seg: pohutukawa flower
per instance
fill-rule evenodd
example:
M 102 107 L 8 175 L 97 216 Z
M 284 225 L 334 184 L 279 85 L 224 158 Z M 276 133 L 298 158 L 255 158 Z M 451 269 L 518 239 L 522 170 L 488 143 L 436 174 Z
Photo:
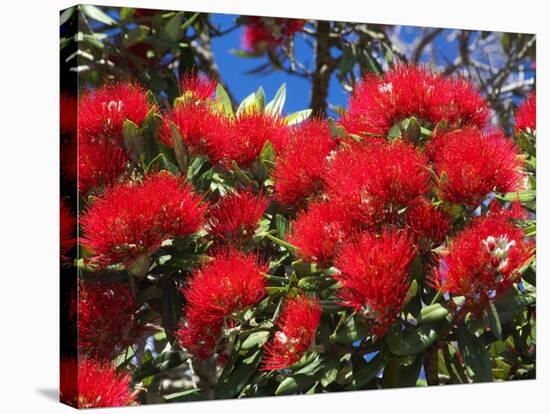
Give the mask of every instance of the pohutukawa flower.
M 66 255 L 73 249 L 76 244 L 76 220 L 74 215 L 70 209 L 67 205 L 64 200 L 60 200 L 60 255 L 62 259 L 67 259 Z
M 396 141 L 392 143 L 383 142 L 362 146 L 356 144 L 342 151 L 338 152 L 323 174 L 325 189 L 331 200 L 340 200 L 347 208 L 357 221 L 367 226 L 375 227 L 382 223 L 394 221 L 397 214 L 400 209 L 407 206 L 419 197 L 428 195 L 430 190 L 430 174 L 427 167 L 427 157 L 412 145 L 402 141 Z
M 85 236 L 82 240 L 83 245 L 95 255 L 94 260 L 101 265 L 120 263 L 130 266 L 137 261 L 154 253 L 164 241 L 177 237 L 188 236 L 198 231 L 203 223 L 205 206 L 201 205 L 201 198 L 195 194 L 182 178 L 164 172 L 146 176 L 141 183 L 130 182 L 116 186 L 109 190 L 84 212 L 82 219 L 82 229 Z
M 533 254 L 533 242 L 526 241 L 524 231 L 515 225 L 509 213 L 504 211 L 491 211 L 488 216 L 477 218 L 468 227 L 458 234 L 450 241 L 447 254 L 441 256 L 438 266 L 433 270 L 432 284 L 442 291 L 466 298 L 465 307 L 479 317 L 491 300 L 496 300 L 503 294 L 507 292 L 510 287 L 520 276 L 519 269 L 526 264 Z
M 278 329 L 271 341 L 265 345 L 265 353 L 262 370 L 276 370 L 289 367 L 300 359 L 312 344 L 315 338 L 315 334 L 321 318 L 322 309 L 318 300 L 302 295 L 287 301 L 280 316 L 276 322 Z
M 336 260 L 336 265 L 341 272 L 336 278 L 341 284 L 338 294 L 345 306 L 349 306 L 372 321 L 372 333 L 379 336 L 383 336 L 399 314 L 409 287 L 409 275 L 408 271 L 415 252 L 414 246 L 406 233 L 389 230 L 384 230 L 381 235 L 366 233 L 362 234 L 342 248 Z
M 241 166 L 247 166 L 257 159 L 267 141 L 270 141 L 276 153 L 281 153 L 287 145 L 290 135 L 290 131 L 282 118 L 268 114 L 264 114 L 254 110 L 248 110 L 236 117 L 233 124 L 233 128 L 234 137 L 233 146 L 228 158 L 236 161 Z
M 515 131 L 536 131 L 536 93 L 531 93 L 521 104 L 517 111 L 515 115 Z
M 84 93 L 79 100 L 78 109 L 78 187 L 80 192 L 85 193 L 94 188 L 113 185 L 124 171 L 129 161 L 129 157 L 124 147 L 123 136 L 123 125 L 125 120 L 130 120 L 140 127 L 151 108 L 144 88 L 132 82 L 119 82 L 108 84 L 96 89 L 92 89 Z
M 88 137 L 95 139 L 104 138 L 118 140 L 122 139 L 122 130 L 124 121 L 128 119 L 140 127 L 152 107 L 147 100 L 146 90 L 137 84 L 130 82 L 119 82 L 117 83 L 110 83 L 96 89 L 92 89 L 84 93 L 79 101 L 78 110 L 78 126 L 79 138 Z
M 210 207 L 209 211 L 208 228 L 209 232 L 217 238 L 226 242 L 233 242 L 238 244 L 252 237 L 257 226 L 264 212 L 269 205 L 269 201 L 262 195 L 256 196 L 250 191 L 240 191 L 242 192 L 233 193 L 219 199 L 216 204 Z
M 186 72 L 181 83 L 181 96 L 187 99 L 183 100 L 188 103 L 202 103 L 211 99 L 216 89 L 217 83 L 206 76 L 192 72 Z
M 219 162 L 231 151 L 234 141 L 230 123 L 224 116 L 209 105 L 192 103 L 192 104 L 179 105 L 164 117 L 162 126 L 160 130 L 160 141 L 171 147 L 173 146 L 173 133 L 170 125 L 173 123 L 180 133 L 187 150 L 190 154 L 202 154 L 207 155 L 212 162 Z
M 103 360 L 110 360 L 144 337 L 149 330 L 139 314 L 139 307 L 126 283 L 82 283 L 79 291 L 77 312 L 78 318 L 79 351 L 84 353 L 91 357 Z
M 452 202 L 466 204 L 472 206 L 478 206 L 492 191 L 505 192 L 519 191 L 523 186 L 522 162 L 517 148 L 513 141 L 507 138 L 499 131 L 482 132 L 475 128 L 470 127 L 438 135 L 428 144 L 427 151 L 435 162 L 435 169 L 441 177 L 439 188 L 442 198 Z
M 308 261 L 321 263 L 323 265 L 328 266 L 343 242 L 352 230 L 352 223 L 343 204 L 335 202 L 316 202 L 309 205 L 307 211 L 299 213 L 292 226 L 292 232 L 288 237 L 288 241 L 299 249 L 299 253 L 302 258 Z
M 445 118 L 453 124 L 472 123 L 480 127 L 484 127 L 487 117 L 487 104 L 477 91 L 465 81 L 457 78 L 444 78 L 423 67 L 401 65 L 390 70 L 382 76 L 367 75 L 356 87 L 350 99 L 348 112 L 341 121 L 347 132 L 365 136 L 385 136 L 394 124 L 410 117 L 415 117 L 421 121 L 436 124 Z
M 185 319 L 177 334 L 182 346 L 192 353 L 203 358 L 214 352 L 217 341 L 223 332 L 223 328 L 229 328 L 247 308 L 256 304 L 265 296 L 265 290 L 266 280 L 263 274 L 267 271 L 267 265 L 260 263 L 257 256 L 243 253 L 235 249 L 219 250 L 212 260 L 194 273 L 190 279 L 188 286 L 182 290 L 186 303 L 184 310 Z
M 425 251 L 431 248 L 432 245 L 436 245 L 444 240 L 450 228 L 449 218 L 446 214 L 439 210 L 427 199 L 419 198 L 405 211 L 405 220 L 407 228 L 419 250 Z
M 61 360 L 61 372 L 60 397 L 61 401 L 76 408 L 85 408 L 118 407 L 123 406 L 136 405 L 135 396 L 131 388 L 131 378 L 129 374 L 117 373 L 116 367 L 107 362 L 100 362 L 92 359 L 82 358 L 77 365 L 77 360 L 65 358 Z
M 244 29 L 241 42 L 243 49 L 252 53 L 261 54 L 288 42 L 293 35 L 303 29 L 305 21 L 300 19 L 271 18 L 261 17 L 248 17 L 248 22 Z
M 288 145 L 276 162 L 272 175 L 275 182 L 275 199 L 284 204 L 296 204 L 319 191 L 322 186 L 321 174 L 327 158 L 336 147 L 336 142 L 332 137 L 328 123 L 321 120 L 308 120 L 293 129 Z

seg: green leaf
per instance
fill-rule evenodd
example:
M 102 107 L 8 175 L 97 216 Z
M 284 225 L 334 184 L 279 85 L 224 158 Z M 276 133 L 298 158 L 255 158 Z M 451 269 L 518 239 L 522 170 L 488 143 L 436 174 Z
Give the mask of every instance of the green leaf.
M 420 315 L 418 321 L 420 323 L 427 323 L 436 322 L 448 316 L 449 313 L 448 310 L 438 303 L 436 303 L 425 307 L 420 311 Z
M 73 6 L 62 11 L 60 15 L 60 26 L 61 26 L 67 22 L 74 14 L 76 8 L 77 7 Z
M 522 191 L 516 192 L 512 192 L 497 196 L 498 199 L 505 201 L 519 201 L 522 203 L 530 202 L 536 199 L 536 190 L 527 189 Z
M 458 345 L 466 366 L 473 374 L 472 378 L 474 382 L 489 382 L 493 381 L 491 360 L 482 340 L 471 333 L 469 331 L 465 326 L 458 327 Z
M 231 398 L 237 396 L 242 390 L 248 382 L 249 378 L 255 373 L 261 360 L 263 350 L 259 349 L 251 355 L 244 358 L 236 363 L 234 368 L 230 375 L 224 378 L 221 383 L 219 383 L 216 389 L 216 398 Z
M 192 399 L 192 397 L 195 397 L 202 392 L 202 388 L 192 388 L 194 389 L 189 389 L 184 391 L 170 394 L 166 395 L 163 396 L 164 399 L 169 402 L 182 402 L 187 401 Z
M 422 353 L 418 355 L 405 358 L 391 358 L 385 366 L 382 380 L 383 388 L 411 387 L 416 385 L 422 366 L 424 354 Z
M 495 303 L 495 306 L 498 312 L 501 323 L 504 325 L 512 321 L 528 308 L 536 303 L 536 294 L 532 292 L 521 293 L 513 287 L 509 292 Z
M 180 28 L 180 31 L 184 31 L 193 24 L 200 14 L 200 12 L 196 12 L 189 18 L 188 18 Z
M 437 333 L 433 326 L 429 325 L 421 325 L 412 329 L 404 334 L 398 324 L 394 324 L 390 329 L 387 336 L 388 347 L 392 353 L 399 356 L 413 355 L 424 351 L 437 340 Z
M 283 84 L 279 89 L 276 94 L 273 100 L 268 103 L 265 107 L 265 112 L 269 114 L 276 115 L 281 115 L 286 98 L 286 84 Z
M 144 139 L 138 126 L 130 120 L 126 119 L 123 123 L 123 135 L 125 147 L 127 151 L 135 162 L 140 162 L 140 156 L 144 151 Z
M 242 349 L 249 349 L 261 346 L 266 342 L 269 336 L 269 331 L 257 331 L 259 332 L 254 332 L 249 335 L 248 336 L 243 342 L 241 346 Z
M 311 363 L 290 376 L 284 379 L 275 391 L 275 395 L 288 395 L 300 393 L 310 388 L 313 384 L 321 379 L 324 373 L 324 364 L 322 359 L 318 357 Z
M 172 140 L 177 163 L 179 167 L 181 172 L 186 172 L 188 167 L 189 157 L 186 149 L 184 143 L 183 138 L 177 126 L 172 122 L 171 124 Z
M 383 367 L 386 359 L 380 351 L 374 358 L 367 362 L 361 355 L 354 359 L 353 367 L 353 383 L 354 387 L 359 388 L 369 383 L 373 379 L 374 379 Z
M 256 104 L 257 104 L 260 111 L 262 113 L 265 107 L 265 102 L 266 100 L 265 93 L 262 87 L 260 86 L 256 92 L 255 94 L 256 100 Z
M 173 41 L 177 41 L 181 32 L 181 24 L 184 16 L 184 12 L 178 12 L 171 17 L 165 25 L 164 30 L 169 39 Z
M 269 233 L 266 233 L 265 236 L 276 244 L 290 251 L 296 251 L 297 249 L 296 247 L 289 243 L 274 236 Z
M 369 335 L 369 331 L 366 325 L 361 321 L 359 316 L 356 316 L 349 318 L 345 325 L 341 326 L 332 334 L 330 338 L 332 342 L 343 344 L 350 344 L 358 340 L 365 338 Z M 344 315 L 343 317 L 348 317 Z
M 347 133 L 344 127 L 336 123 L 336 122 L 332 117 L 328 117 L 328 121 L 331 133 L 331 136 L 335 138 L 343 138 L 347 137 Z
M 256 110 L 258 109 L 258 105 L 256 99 L 256 93 L 253 92 L 244 99 L 238 106 L 236 114 L 239 115 L 247 111 L 252 110 Z
M 123 46 L 126 48 L 130 47 L 146 39 L 151 29 L 147 26 L 143 25 L 140 25 L 128 31 L 123 39 Z
M 261 162 L 265 162 L 272 163 L 274 162 L 276 156 L 275 151 L 271 142 L 269 140 L 267 141 L 266 141 L 260 153 L 259 158 Z
M 276 214 L 275 217 L 275 222 L 277 231 L 279 238 L 284 239 L 286 236 L 290 226 L 289 222 L 287 218 L 280 214 Z
M 80 5 L 82 12 L 88 17 L 109 26 L 117 25 L 116 21 L 97 6 L 89 5 Z
M 134 372 L 133 377 L 134 382 L 138 382 L 150 376 L 155 375 L 180 365 L 189 357 L 184 352 L 180 351 L 171 350 L 162 353 L 155 358 L 147 361 L 136 369 Z
M 310 117 L 312 113 L 312 109 L 304 109 L 306 110 L 301 110 L 293 113 L 284 118 L 284 122 L 289 126 L 298 124 L 302 122 Z
M 216 87 L 216 100 L 221 107 L 226 116 L 233 118 L 234 114 L 231 101 L 227 92 L 219 82 Z
M 502 328 L 499 315 L 497 310 L 493 302 L 490 302 L 489 306 L 487 310 L 487 320 L 492 332 L 498 340 L 502 340 Z

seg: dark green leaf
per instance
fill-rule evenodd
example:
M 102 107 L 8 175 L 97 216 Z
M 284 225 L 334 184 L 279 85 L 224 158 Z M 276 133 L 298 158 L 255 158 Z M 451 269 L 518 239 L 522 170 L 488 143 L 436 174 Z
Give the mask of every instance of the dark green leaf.
M 219 383 L 216 389 L 216 398 L 231 398 L 236 396 L 240 393 L 247 383 L 249 379 L 256 371 L 262 356 L 262 350 L 260 349 L 251 355 L 244 358 L 239 362 L 236 363 L 234 368 L 230 375 L 225 378 L 221 383 Z
M 473 382 L 489 382 L 493 381 L 491 360 L 482 340 L 471 333 L 465 326 L 458 327 L 458 345 L 466 366 L 468 368 L 473 372 Z
M 407 332 L 403 333 L 399 325 L 395 324 L 390 329 L 387 336 L 387 341 L 390 351 L 394 354 L 399 356 L 412 355 L 422 352 L 435 342 L 437 338 L 437 333 L 432 325 L 421 325 L 412 329 Z

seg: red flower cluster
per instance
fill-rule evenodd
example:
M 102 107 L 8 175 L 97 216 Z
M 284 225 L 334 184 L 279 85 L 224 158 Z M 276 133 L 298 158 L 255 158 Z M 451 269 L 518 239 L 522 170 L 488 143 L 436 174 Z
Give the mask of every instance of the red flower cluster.
M 128 286 L 124 284 L 114 283 L 90 283 L 81 285 L 79 292 L 77 309 L 78 319 L 79 350 L 94 358 L 101 360 L 110 360 L 125 350 L 139 339 L 144 337 L 148 330 L 139 317 L 138 306 Z
M 124 147 L 123 136 L 123 124 L 126 119 L 140 126 L 151 109 L 151 105 L 147 101 L 146 90 L 136 84 L 129 82 L 120 82 L 106 85 L 100 88 L 90 90 L 83 94 L 78 103 L 78 187 L 80 192 L 85 193 L 96 187 L 113 185 L 124 171 L 129 159 Z
M 77 359 L 62 359 L 61 363 L 60 374 L 61 381 L 60 388 L 60 397 L 61 401 L 76 408 L 87 408 L 116 407 L 132 405 L 136 405 L 135 397 L 130 388 L 131 380 L 129 374 L 119 374 L 114 366 L 109 363 L 104 363 L 89 359 L 84 358 L 77 362 Z
M 351 222 L 345 209 L 343 204 L 336 202 L 317 202 L 309 205 L 306 211 L 300 212 L 293 224 L 291 233 L 288 237 L 288 241 L 299 249 L 301 255 L 305 260 L 327 265 L 333 258 L 346 237 L 349 236 L 351 229 Z
M 276 323 L 279 329 L 274 335 L 273 339 L 265 345 L 265 354 L 263 362 L 263 369 L 271 371 L 289 367 L 300 359 L 314 341 L 316 331 L 321 317 L 322 309 L 318 300 L 315 300 L 302 295 L 289 300 L 286 304 Z
M 178 331 L 177 335 L 182 346 L 192 353 L 200 358 L 205 358 L 211 355 L 215 348 L 223 328 L 231 327 L 233 318 L 238 318 L 241 313 L 249 307 L 255 305 L 264 297 L 266 280 L 263 275 L 267 270 L 267 266 L 258 262 L 258 258 L 254 255 L 248 255 L 234 249 L 229 249 L 218 252 L 211 261 L 193 274 L 187 287 L 182 290 L 186 303 L 184 310 L 185 320 Z
M 531 93 L 522 103 L 518 109 L 515 115 L 515 127 L 516 131 L 536 131 L 536 93 Z
M 226 242 L 233 242 L 238 244 L 247 240 L 252 236 L 264 212 L 269 205 L 269 201 L 263 195 L 255 196 L 250 190 L 239 192 L 222 197 L 218 202 L 210 207 L 209 212 L 208 226 L 209 232 L 217 238 Z
M 438 244 L 443 242 L 450 228 L 449 218 L 446 214 L 439 210 L 427 199 L 419 198 L 409 206 L 405 213 L 405 220 L 407 228 L 420 251 L 428 251 L 433 244 Z
M 406 118 L 413 117 L 425 122 L 436 124 L 443 120 L 453 124 L 472 124 L 480 127 L 484 126 L 488 116 L 487 104 L 474 87 L 464 80 L 457 78 L 448 78 L 435 74 L 423 67 L 400 65 L 380 76 L 368 75 L 356 87 L 350 99 L 348 112 L 341 121 L 349 133 L 366 136 L 385 136 L 391 127 L 396 123 Z
M 125 183 L 109 189 L 88 208 L 82 217 L 81 224 L 85 236 L 82 240 L 83 245 L 94 253 L 96 262 L 103 265 L 122 263 L 128 266 L 137 259 L 148 256 L 158 249 L 163 241 L 180 236 L 187 236 L 199 230 L 202 224 L 205 208 L 201 203 L 201 198 L 194 194 L 183 178 L 163 172 L 145 177 L 142 183 Z
M 330 128 L 327 122 L 320 120 L 311 120 L 303 122 L 292 130 L 288 144 L 276 162 L 272 175 L 275 182 L 275 199 L 283 204 L 292 205 L 300 203 L 304 199 L 317 193 L 322 186 L 321 175 L 326 163 L 326 159 L 336 147 L 336 141 L 332 138 Z
M 76 220 L 73 214 L 70 209 L 62 199 L 60 202 L 60 255 L 62 259 L 67 259 L 66 255 L 72 250 L 76 243 L 76 239 L 75 235 L 76 231 Z
M 381 336 L 385 334 L 398 315 L 408 290 L 409 283 L 408 272 L 415 250 L 413 245 L 406 233 L 386 230 L 379 235 L 364 233 L 342 248 L 335 262 L 342 274 L 336 276 L 343 287 L 338 292 L 345 306 L 349 306 L 361 313 L 368 319 L 373 319 L 372 333 Z
M 392 221 L 400 209 L 407 206 L 419 197 L 428 195 L 430 190 L 430 174 L 427 167 L 427 157 L 421 152 L 408 143 L 401 141 L 386 143 L 374 143 L 362 146 L 355 144 L 344 150 L 339 152 L 331 162 L 323 177 L 326 185 L 326 192 L 331 200 L 338 200 L 348 207 L 348 213 L 361 223 L 370 227 L 376 226 L 385 221 Z
M 282 118 L 253 110 L 246 110 L 235 118 L 232 126 L 233 140 L 231 147 L 232 148 L 228 158 L 236 161 L 239 166 L 245 167 L 249 165 L 257 159 L 267 141 L 271 142 L 276 153 L 278 154 L 282 152 L 286 146 L 290 138 L 290 131 Z
M 521 189 L 523 180 L 522 165 L 518 150 L 513 141 L 507 138 L 499 131 L 482 132 L 475 128 L 470 127 L 440 134 L 433 138 L 428 145 L 427 150 L 434 161 L 436 171 L 441 178 L 439 188 L 442 198 L 452 202 L 475 206 L 479 205 L 488 195 L 492 191 L 506 192 L 517 191 Z
M 305 20 L 297 19 L 274 18 L 258 17 L 247 17 L 248 22 L 245 27 L 242 37 L 242 48 L 252 53 L 261 54 L 268 50 L 272 50 L 281 45 L 288 43 L 291 37 L 296 33 L 302 30 L 305 24 Z
M 64 93 L 60 95 L 60 130 L 61 134 L 74 134 L 77 130 L 77 103 L 75 98 L 71 95 Z
M 509 289 L 512 284 L 520 276 L 518 271 L 531 257 L 533 253 L 533 243 L 525 241 L 525 234 L 523 230 L 515 225 L 512 218 L 519 213 L 513 209 L 511 214 L 506 211 L 493 211 L 487 216 L 474 219 L 471 225 L 457 235 L 450 241 L 447 254 L 441 256 L 438 265 L 433 271 L 432 282 L 434 286 L 444 292 L 448 292 L 454 295 L 466 297 L 466 308 L 479 316 L 487 306 L 489 302 L 495 300 Z

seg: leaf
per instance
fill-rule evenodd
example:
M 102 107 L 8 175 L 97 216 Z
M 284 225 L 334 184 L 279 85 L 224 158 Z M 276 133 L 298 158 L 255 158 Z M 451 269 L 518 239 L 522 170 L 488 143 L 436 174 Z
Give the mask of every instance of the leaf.
M 172 140 L 177 163 L 179 167 L 181 172 L 186 172 L 188 165 L 188 154 L 184 144 L 183 138 L 180 133 L 178 127 L 172 122 L 171 124 Z
M 444 318 L 449 314 L 448 310 L 439 303 L 436 303 L 425 307 L 420 311 L 420 314 L 418 320 L 419 323 L 425 323 L 436 322 Z
M 180 28 L 180 31 L 184 31 L 193 24 L 200 14 L 200 12 L 196 12 L 189 18 L 188 18 Z
M 416 385 L 422 366 L 424 354 L 422 353 L 414 357 L 410 357 L 406 359 L 400 358 L 393 358 L 389 360 L 384 369 L 382 380 L 383 388 L 410 387 Z
M 308 389 L 316 382 L 320 380 L 324 373 L 324 364 L 322 359 L 318 357 L 311 363 L 290 376 L 284 379 L 275 391 L 275 395 L 289 395 L 298 393 Z
M 274 236 L 269 233 L 266 233 L 265 236 L 276 244 L 288 250 L 293 251 L 297 250 L 297 248 L 291 244 Z
M 263 111 L 265 107 L 265 99 L 266 101 L 265 93 L 261 85 L 255 93 L 256 103 L 261 113 Z
M 502 328 L 499 315 L 497 310 L 493 302 L 490 302 L 489 307 L 487 310 L 487 320 L 490 326 L 492 332 L 498 340 L 502 340 Z
M 310 117 L 312 113 L 312 109 L 304 109 L 306 110 L 301 110 L 293 113 L 284 118 L 284 122 L 289 126 L 298 124 L 302 122 Z
M 512 288 L 509 292 L 495 303 L 495 306 L 498 312 L 501 323 L 504 325 L 512 321 L 529 307 L 536 303 L 536 296 L 533 292 L 523 293 L 519 292 L 516 288 Z
M 243 342 L 241 346 L 242 349 L 250 349 L 256 347 L 262 346 L 267 340 L 269 336 L 269 331 L 257 331 L 259 332 L 254 332 L 249 335 Z
M 387 338 L 388 347 L 392 353 L 399 356 L 413 355 L 424 351 L 436 341 L 438 334 L 432 325 L 421 325 L 403 334 L 400 325 L 396 324 L 390 328 Z
M 369 331 L 367 327 L 359 319 L 359 317 L 351 317 L 346 323 L 345 325 L 341 326 L 332 334 L 330 338 L 332 342 L 343 344 L 350 344 L 356 341 L 364 338 L 369 335 Z
M 72 6 L 62 11 L 60 15 L 60 26 L 64 25 L 74 14 L 75 10 L 75 6 Z
M 356 359 L 353 364 L 353 384 L 357 389 L 369 383 L 380 371 L 382 369 L 386 359 L 380 351 L 376 356 L 369 361 L 365 361 L 365 360 L 362 356 L 357 358 Z
M 135 162 L 140 162 L 140 156 L 144 151 L 144 139 L 138 126 L 130 120 L 126 119 L 123 123 L 123 135 L 125 147 L 127 151 Z
M 269 114 L 276 115 L 281 115 L 286 98 L 286 84 L 283 84 L 279 89 L 276 94 L 273 100 L 268 103 L 265 107 L 265 112 Z
M 169 19 L 164 28 L 164 31 L 170 40 L 174 41 L 174 42 L 178 40 L 181 30 L 180 26 L 184 16 L 184 12 L 178 12 Z
M 238 106 L 236 114 L 239 115 L 249 110 L 254 110 L 258 109 L 257 106 L 256 97 L 256 93 L 253 92 L 244 99 Z
M 527 189 L 522 191 L 516 192 L 512 192 L 497 196 L 498 199 L 505 201 L 519 201 L 522 203 L 530 202 L 536 199 L 536 190 Z
M 308 291 L 321 291 L 332 285 L 336 283 L 334 279 L 321 276 L 310 276 L 299 279 L 298 288 Z
M 233 118 L 234 114 L 231 101 L 227 92 L 219 82 L 216 87 L 216 100 L 221 107 L 226 116 Z
M 231 398 L 237 396 L 245 386 L 250 378 L 257 369 L 262 357 L 262 350 L 260 349 L 251 355 L 243 359 L 235 364 L 236 368 L 234 368 L 230 375 L 222 380 L 218 385 L 216 389 L 216 398 Z
M 164 395 L 163 398 L 169 402 L 182 402 L 187 401 L 193 399 L 192 397 L 197 397 L 197 394 L 200 394 L 203 390 L 200 388 L 192 388 L 194 389 L 190 389 L 180 392 Z
M 336 123 L 336 122 L 332 117 L 328 117 L 328 121 L 331 133 L 331 136 L 335 138 L 344 138 L 348 135 L 344 127 Z
M 266 141 L 260 153 L 259 158 L 261 162 L 265 162 L 272 163 L 275 159 L 276 155 L 272 144 L 269 140 L 267 141 Z
M 290 226 L 287 218 L 280 214 L 276 214 L 275 217 L 275 222 L 277 231 L 279 238 L 283 239 L 285 238 Z
M 82 12 L 88 17 L 92 19 L 102 23 L 109 26 L 117 25 L 116 21 L 97 6 L 89 5 L 80 5 Z
M 133 377 L 134 382 L 138 382 L 150 376 L 155 375 L 180 365 L 187 359 L 187 355 L 181 351 L 170 350 L 162 353 L 155 358 L 147 361 L 136 369 L 134 372 Z
M 493 381 L 492 372 L 491 360 L 482 340 L 471 333 L 468 330 L 465 326 L 458 327 L 458 345 L 466 366 L 468 368 L 473 372 L 473 382 L 489 382 Z

